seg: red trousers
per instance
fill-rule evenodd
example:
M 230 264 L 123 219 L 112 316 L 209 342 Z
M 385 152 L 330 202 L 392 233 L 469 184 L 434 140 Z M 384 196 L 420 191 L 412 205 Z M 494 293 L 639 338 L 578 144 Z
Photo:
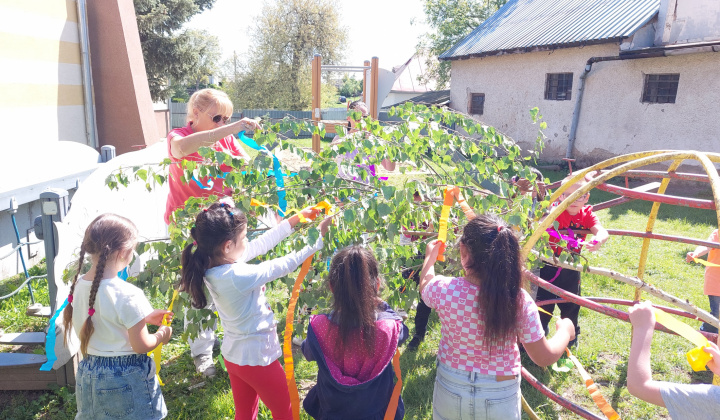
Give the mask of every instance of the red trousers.
M 235 407 L 235 420 L 257 419 L 259 398 L 270 410 L 274 420 L 292 420 L 291 404 L 284 370 L 278 360 L 267 366 L 254 366 L 238 365 L 225 360 L 225 365 L 229 374 Z

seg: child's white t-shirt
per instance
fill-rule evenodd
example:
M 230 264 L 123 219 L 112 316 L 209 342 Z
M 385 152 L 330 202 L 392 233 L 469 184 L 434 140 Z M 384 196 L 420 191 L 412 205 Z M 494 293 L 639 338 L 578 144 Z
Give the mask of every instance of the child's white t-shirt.
M 130 344 L 128 330 L 140 322 L 154 310 L 141 289 L 118 278 L 102 279 L 96 295 L 94 307 L 95 312 L 92 317 L 94 332 L 91 336 L 88 346 L 88 354 L 108 357 L 135 354 Z M 72 321 L 75 331 L 78 336 L 88 316 L 90 291 L 93 281 L 86 280 L 81 276 L 78 280 L 73 293 L 73 316 Z

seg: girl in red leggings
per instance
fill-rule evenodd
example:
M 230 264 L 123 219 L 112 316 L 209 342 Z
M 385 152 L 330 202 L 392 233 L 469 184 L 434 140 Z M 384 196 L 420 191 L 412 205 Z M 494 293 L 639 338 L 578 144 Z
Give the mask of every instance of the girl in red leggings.
M 191 230 L 192 240 L 183 251 L 181 289 L 190 294 L 193 306 L 197 308 L 205 308 L 208 302 L 203 288 L 208 288 L 223 325 L 225 334 L 221 349 L 230 378 L 236 412 L 235 419 L 257 419 L 259 398 L 263 400 L 275 420 L 292 419 L 291 404 L 284 371 L 278 360 L 282 353 L 276 330 L 276 321 L 264 294 L 265 284 L 296 270 L 304 260 L 322 248 L 322 241 L 282 257 L 256 264 L 247 264 L 250 260 L 269 251 L 292 232 L 299 219 L 298 214 L 286 219 L 277 226 L 251 242 L 247 241 L 247 218 L 241 211 L 226 203 L 215 203 L 197 215 L 195 225 Z M 327 218 L 319 224 L 322 235 L 326 234 L 331 219 Z M 313 218 L 319 211 L 308 208 L 301 212 L 304 217 Z

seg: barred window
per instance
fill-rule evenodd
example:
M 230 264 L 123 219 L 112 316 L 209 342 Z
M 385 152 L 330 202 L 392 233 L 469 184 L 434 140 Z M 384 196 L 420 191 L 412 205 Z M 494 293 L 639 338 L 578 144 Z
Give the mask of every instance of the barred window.
M 571 100 L 572 83 L 573 79 L 573 73 L 549 73 L 546 75 L 545 100 Z
M 675 103 L 679 81 L 679 74 L 646 74 L 645 77 L 642 102 L 647 103 Z
M 485 94 L 483 93 L 472 93 L 471 96 L 469 110 L 469 114 L 474 115 L 483 115 Z

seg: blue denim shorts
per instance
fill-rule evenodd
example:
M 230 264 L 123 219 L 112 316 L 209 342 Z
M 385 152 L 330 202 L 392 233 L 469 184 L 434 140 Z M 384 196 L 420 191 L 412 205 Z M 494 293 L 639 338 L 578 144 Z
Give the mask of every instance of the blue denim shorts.
M 433 395 L 433 420 L 448 420 L 515 419 L 520 420 L 521 414 L 520 374 L 515 379 L 497 382 L 495 375 L 486 375 L 452 368 L 438 361 L 437 371 Z
M 76 397 L 78 412 L 75 419 L 133 419 L 144 420 L 161 419 L 168 415 L 164 400 L 155 375 L 156 369 L 153 360 L 145 354 L 134 354 L 114 357 L 106 357 L 89 355 L 79 363 L 76 381 Z

